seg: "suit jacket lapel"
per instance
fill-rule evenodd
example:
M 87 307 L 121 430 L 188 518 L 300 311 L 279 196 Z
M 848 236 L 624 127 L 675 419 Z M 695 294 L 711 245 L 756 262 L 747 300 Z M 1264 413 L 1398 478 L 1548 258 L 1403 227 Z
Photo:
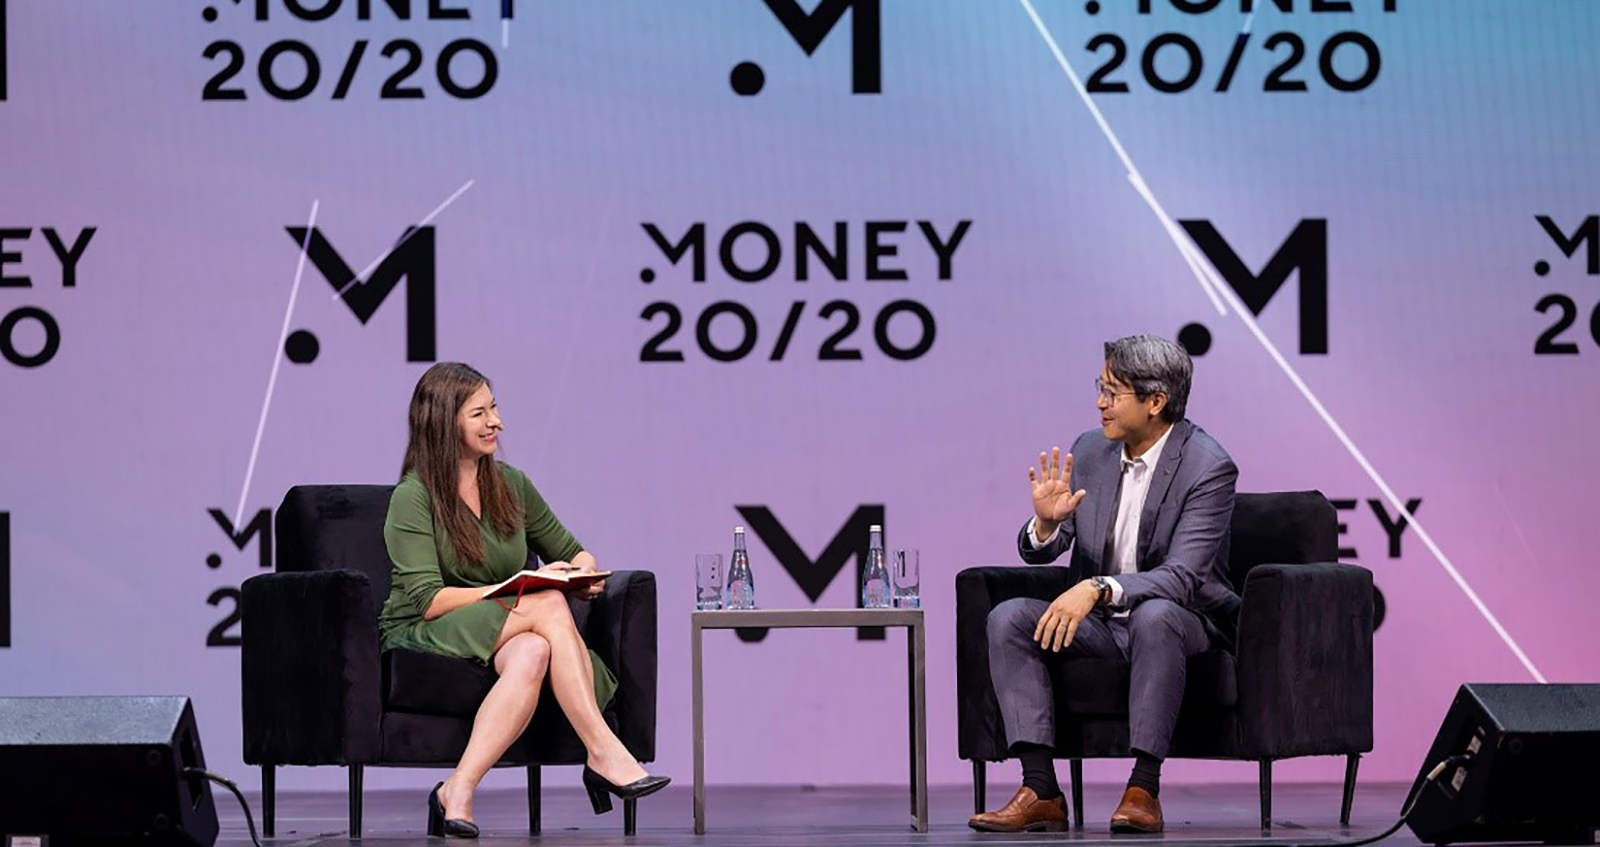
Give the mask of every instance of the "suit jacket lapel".
M 1141 513 L 1137 553 L 1138 570 L 1147 570 L 1146 562 L 1160 511 L 1181 462 L 1186 443 L 1194 427 L 1187 421 L 1181 421 L 1175 424 L 1156 466 L 1152 471 L 1155 475 L 1152 479 Z
M 1095 464 L 1100 470 L 1093 481 L 1094 485 L 1086 498 L 1093 507 L 1091 520 L 1093 532 L 1083 539 L 1093 545 L 1088 548 L 1098 560 L 1095 575 L 1106 575 L 1110 573 L 1111 562 L 1103 553 L 1114 527 L 1114 520 L 1120 481 L 1121 443 L 1107 442 L 1108 451 Z

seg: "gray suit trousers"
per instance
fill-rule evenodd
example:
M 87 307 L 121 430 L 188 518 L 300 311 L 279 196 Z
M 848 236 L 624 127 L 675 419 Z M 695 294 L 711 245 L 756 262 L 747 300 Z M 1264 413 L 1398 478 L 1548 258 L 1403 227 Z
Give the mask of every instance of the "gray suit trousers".
M 998 605 L 988 614 L 987 627 L 991 676 L 1009 743 L 1027 742 L 1055 747 L 1055 697 L 1049 671 L 1052 665 L 1076 657 L 1123 659 L 1131 663 L 1129 718 L 1131 747 L 1163 760 L 1167 756 L 1185 686 L 1187 658 L 1207 650 L 1210 640 L 1197 613 L 1164 599 L 1152 599 L 1138 605 L 1128 617 L 1114 618 L 1104 609 L 1096 609 L 1078 625 L 1073 642 L 1059 652 L 1048 651 L 1032 640 L 1034 629 L 1049 603 L 1034 598 L 1014 598 Z

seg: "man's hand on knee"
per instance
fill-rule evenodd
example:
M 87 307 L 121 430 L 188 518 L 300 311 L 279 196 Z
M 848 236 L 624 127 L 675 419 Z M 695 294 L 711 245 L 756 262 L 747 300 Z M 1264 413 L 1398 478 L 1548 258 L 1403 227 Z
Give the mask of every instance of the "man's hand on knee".
M 1049 605 L 1036 625 L 1033 640 L 1043 648 L 1056 652 L 1070 645 L 1080 623 L 1093 609 L 1098 601 L 1100 590 L 1092 583 L 1085 579 L 1059 596 Z

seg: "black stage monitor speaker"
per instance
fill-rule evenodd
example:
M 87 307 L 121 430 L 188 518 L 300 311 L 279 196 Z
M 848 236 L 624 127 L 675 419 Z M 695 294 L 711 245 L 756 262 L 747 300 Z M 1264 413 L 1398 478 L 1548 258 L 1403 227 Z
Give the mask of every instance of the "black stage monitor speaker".
M 1420 841 L 1433 843 L 1527 841 L 1557 844 L 1594 843 L 1596 828 L 1600 826 L 1600 684 L 1470 684 L 1461 686 L 1429 752 L 1412 792 L 1438 763 L 1454 757 L 1467 757 L 1448 766 L 1419 796 L 1407 823 Z
M 214 845 L 219 822 L 209 785 L 203 778 L 183 773 L 186 767 L 205 768 L 194 714 L 187 697 L 161 697 L 48 697 L 0 698 L 0 782 L 5 785 L 0 801 L 0 836 L 48 835 L 51 847 L 75 845 Z

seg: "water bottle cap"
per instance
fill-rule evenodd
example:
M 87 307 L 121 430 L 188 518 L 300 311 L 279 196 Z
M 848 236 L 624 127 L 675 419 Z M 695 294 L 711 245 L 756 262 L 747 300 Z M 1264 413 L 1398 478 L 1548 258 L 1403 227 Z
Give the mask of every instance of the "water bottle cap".
M 734 530 L 735 534 L 744 534 L 746 529 L 742 526 L 736 526 Z
M 871 525 L 869 529 L 870 532 L 882 532 L 882 525 Z

